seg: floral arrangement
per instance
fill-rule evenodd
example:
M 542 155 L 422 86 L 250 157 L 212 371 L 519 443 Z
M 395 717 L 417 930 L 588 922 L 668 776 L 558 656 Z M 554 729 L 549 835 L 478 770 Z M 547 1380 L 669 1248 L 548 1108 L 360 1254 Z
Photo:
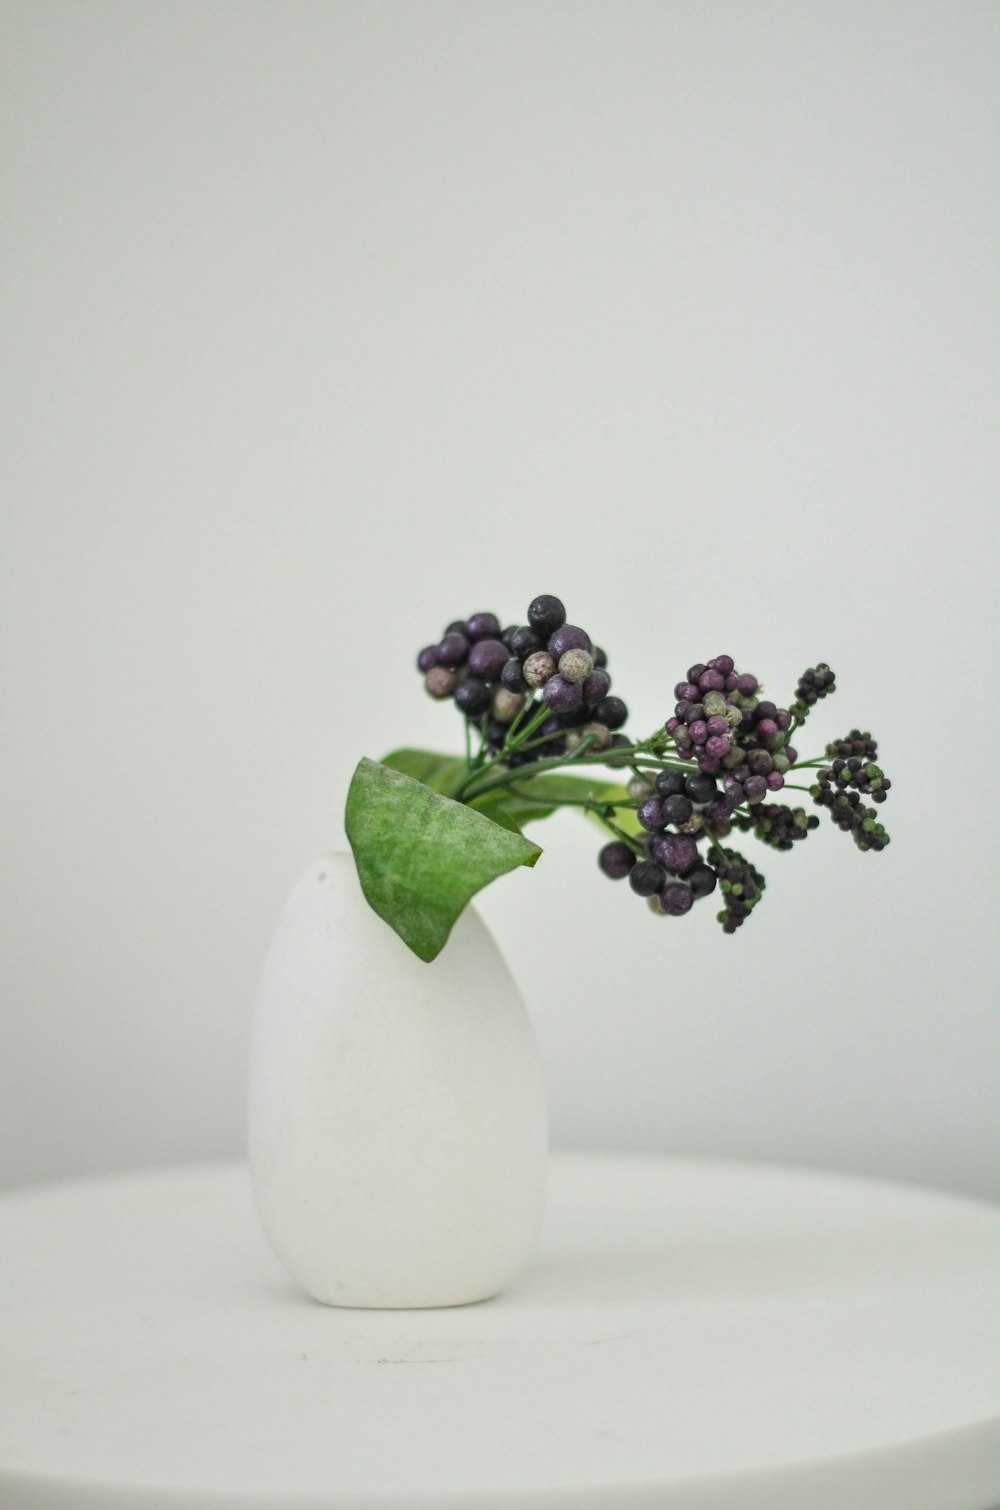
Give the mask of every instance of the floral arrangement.
M 626 881 L 657 915 L 677 917 L 714 893 L 722 905 L 716 916 L 726 934 L 741 928 L 765 894 L 765 876 L 730 842 L 736 830 L 779 850 L 790 850 L 819 826 L 819 814 L 774 800 L 780 791 L 803 791 L 864 851 L 881 851 L 890 839 L 876 812 L 892 786 L 878 764 L 875 738 L 857 728 L 826 744 L 823 755 L 801 758 L 794 743 L 815 705 L 835 691 L 834 672 L 823 662 L 804 671 L 787 708 L 768 700 L 759 679 L 723 655 L 691 665 L 673 690 L 674 704 L 663 725 L 645 740 L 627 735 L 628 706 L 612 692 L 607 656 L 584 629 L 569 623 L 561 600 L 542 594 L 529 604 L 526 624 L 503 628 L 494 613 L 478 612 L 448 624 L 441 639 L 420 651 L 416 663 L 430 697 L 455 704 L 464 725 L 464 756 L 401 748 L 377 762 L 362 758 L 350 782 L 345 827 L 367 901 L 423 961 L 437 957 L 462 909 L 480 888 L 519 865 L 533 866 L 542 852 L 522 830 L 563 807 L 574 807 L 601 825 L 605 841 L 596 859 L 606 877 Z M 610 782 L 594 769 L 602 766 L 622 774 Z

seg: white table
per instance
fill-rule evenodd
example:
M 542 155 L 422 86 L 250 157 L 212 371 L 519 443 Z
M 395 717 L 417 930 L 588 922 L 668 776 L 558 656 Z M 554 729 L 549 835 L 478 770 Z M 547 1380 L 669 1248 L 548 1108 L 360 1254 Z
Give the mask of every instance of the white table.
M 328 1309 L 306 1299 L 287 1278 L 257 1230 L 245 1167 L 230 1163 L 34 1187 L 0 1198 L 0 1507 L 17 1510 L 500 1510 L 965 1510 L 1000 1505 L 1000 1208 L 913 1187 L 773 1167 L 612 1156 L 555 1158 L 545 1235 L 534 1267 L 501 1298 L 472 1306 L 407 1313 Z

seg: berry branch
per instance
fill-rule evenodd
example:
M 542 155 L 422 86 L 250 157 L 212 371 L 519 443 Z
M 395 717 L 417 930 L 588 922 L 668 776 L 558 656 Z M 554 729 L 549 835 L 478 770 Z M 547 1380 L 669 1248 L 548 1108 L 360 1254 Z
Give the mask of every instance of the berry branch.
M 429 696 L 454 701 L 465 723 L 466 762 L 448 795 L 465 806 L 505 797 L 543 813 L 569 806 L 589 812 L 613 837 L 598 853 L 599 866 L 612 879 L 623 879 L 660 914 L 683 915 L 701 898 L 719 890 L 723 906 L 717 918 L 727 933 L 740 927 L 764 894 L 765 879 L 746 857 L 722 842 L 736 829 L 773 848 L 790 849 L 818 826 L 819 816 L 773 801 L 782 788 L 807 793 L 862 850 L 886 848 L 890 837 L 863 798 L 882 804 L 891 784 L 875 761 L 877 741 L 857 729 L 826 746 L 824 755 L 800 759 L 790 739 L 807 721 L 816 705 L 836 690 L 834 672 L 823 662 L 804 671 L 786 708 L 766 699 L 756 675 L 738 671 L 729 655 L 694 664 L 673 688 L 673 706 L 663 725 L 646 739 L 633 741 L 624 731 L 628 706 L 612 692 L 607 656 L 584 629 L 569 623 L 561 600 L 544 594 L 529 604 L 526 623 L 503 629 L 496 615 L 480 612 L 448 624 L 440 640 L 423 648 L 416 661 Z M 532 783 L 559 771 L 600 766 L 631 774 L 618 790 L 532 788 Z M 812 781 L 805 786 L 788 778 L 800 772 Z M 480 737 L 478 752 L 471 755 L 473 727 Z

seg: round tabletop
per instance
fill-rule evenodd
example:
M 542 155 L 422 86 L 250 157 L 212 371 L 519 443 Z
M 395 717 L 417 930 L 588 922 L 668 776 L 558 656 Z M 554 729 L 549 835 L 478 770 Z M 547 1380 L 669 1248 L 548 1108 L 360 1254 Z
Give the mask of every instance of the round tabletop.
M 465 1307 L 401 1312 L 325 1308 L 301 1294 L 270 1252 L 256 1222 L 245 1165 L 204 1165 L 30 1188 L 0 1197 L 0 1507 L 22 1510 L 217 1510 L 456 1510 L 460 1507 L 585 1510 L 990 1510 L 1000 1502 L 1000 1208 L 920 1188 L 794 1169 L 643 1156 L 555 1156 L 545 1228 L 535 1264 L 501 1297 Z

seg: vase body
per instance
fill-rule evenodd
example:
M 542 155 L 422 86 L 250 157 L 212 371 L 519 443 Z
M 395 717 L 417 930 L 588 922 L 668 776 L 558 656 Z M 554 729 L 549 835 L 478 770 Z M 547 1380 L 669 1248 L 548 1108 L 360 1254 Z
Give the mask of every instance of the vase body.
M 442 953 L 430 965 L 419 960 L 365 901 L 350 854 L 332 854 L 310 867 L 292 892 L 269 951 L 254 1016 L 249 1087 L 249 1156 L 254 1195 L 262 1225 L 279 1258 L 311 1297 L 328 1304 L 361 1307 L 418 1307 L 463 1304 L 495 1295 L 526 1265 L 535 1246 L 544 1206 L 547 1157 L 547 1122 L 542 1074 L 532 1029 L 516 984 L 482 918 L 469 906 L 458 920 Z

